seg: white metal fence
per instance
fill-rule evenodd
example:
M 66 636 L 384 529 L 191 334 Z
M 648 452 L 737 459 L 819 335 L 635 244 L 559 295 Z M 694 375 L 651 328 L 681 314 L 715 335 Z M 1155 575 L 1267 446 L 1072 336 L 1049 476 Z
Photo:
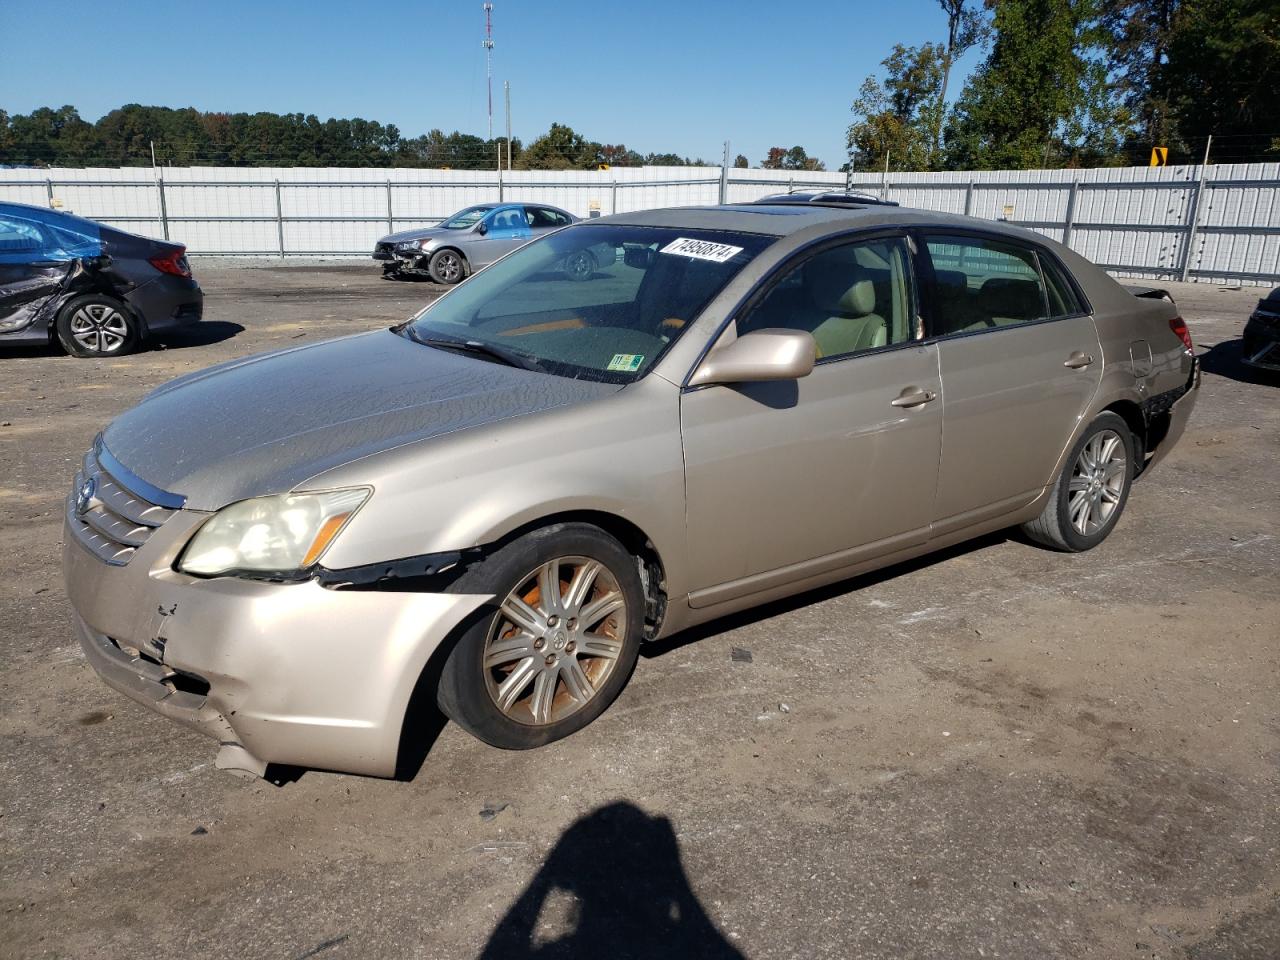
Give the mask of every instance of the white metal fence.
M 366 256 L 383 233 L 438 221 L 463 206 L 502 199 L 551 203 L 583 217 L 657 207 L 744 201 L 795 187 L 845 187 L 845 174 L 691 167 L 618 168 L 607 171 L 454 171 L 409 169 L 193 167 L 96 169 L 0 170 L 0 200 L 55 206 L 142 234 L 179 240 L 194 254 L 272 256 Z M 1061 241 L 1118 275 L 1241 283 L 1280 284 L 1280 163 L 1113 169 L 958 172 L 851 176 L 851 188 L 912 206 L 1016 222 Z

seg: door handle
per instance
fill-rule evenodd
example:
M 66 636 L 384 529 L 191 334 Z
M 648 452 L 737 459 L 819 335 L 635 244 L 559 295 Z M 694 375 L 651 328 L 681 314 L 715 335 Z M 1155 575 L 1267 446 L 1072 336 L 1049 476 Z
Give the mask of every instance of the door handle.
M 1094 361 L 1093 356 L 1079 351 L 1074 351 L 1064 362 L 1064 366 L 1073 369 L 1080 369 L 1091 365 Z
M 907 387 L 896 398 L 891 401 L 891 405 L 901 408 L 909 408 L 923 405 L 936 399 L 936 394 L 932 391 L 926 390 L 916 387 Z

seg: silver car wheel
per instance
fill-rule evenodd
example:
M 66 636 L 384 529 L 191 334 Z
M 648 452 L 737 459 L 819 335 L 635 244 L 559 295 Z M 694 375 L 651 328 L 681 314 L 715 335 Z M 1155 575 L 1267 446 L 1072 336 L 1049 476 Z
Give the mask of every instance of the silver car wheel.
M 70 327 L 72 336 L 85 349 L 103 353 L 109 353 L 119 349 L 126 341 L 129 333 L 127 320 L 120 312 L 108 304 L 92 303 L 77 309 L 71 318 Z
M 1128 474 L 1124 443 L 1116 432 L 1108 429 L 1099 432 L 1086 443 L 1076 460 L 1068 487 L 1068 515 L 1073 528 L 1081 535 L 1090 536 L 1106 525 L 1122 499 Z
M 603 563 L 583 556 L 555 558 L 527 574 L 503 600 L 485 646 L 483 664 L 488 692 L 499 709 L 509 718 L 525 725 L 550 725 L 580 710 L 598 693 L 614 670 L 625 644 L 627 617 L 626 601 L 616 578 Z
M 461 277 L 462 271 L 462 265 L 458 256 L 450 252 L 446 251 L 438 254 L 434 264 L 441 280 L 447 283 L 453 283 Z

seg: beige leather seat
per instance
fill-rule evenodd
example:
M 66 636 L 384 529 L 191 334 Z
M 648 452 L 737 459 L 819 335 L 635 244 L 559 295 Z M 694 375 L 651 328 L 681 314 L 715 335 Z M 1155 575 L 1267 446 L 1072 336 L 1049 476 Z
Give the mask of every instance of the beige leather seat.
M 815 258 L 805 268 L 805 284 L 818 318 L 811 331 L 817 343 L 819 357 L 835 356 L 886 345 L 888 341 L 888 325 L 884 317 L 874 312 L 876 304 L 875 284 L 864 276 L 864 272 L 850 251 L 833 251 Z

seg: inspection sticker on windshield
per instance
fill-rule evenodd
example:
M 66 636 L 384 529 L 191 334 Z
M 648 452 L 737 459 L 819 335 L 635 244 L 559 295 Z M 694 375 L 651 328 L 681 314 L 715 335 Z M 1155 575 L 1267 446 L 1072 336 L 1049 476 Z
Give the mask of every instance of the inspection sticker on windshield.
M 701 240 L 686 238 L 678 238 L 660 250 L 660 252 L 720 263 L 726 262 L 742 251 L 741 247 Z
M 638 371 L 644 359 L 644 355 L 624 354 L 615 354 L 607 366 L 607 371 L 633 372 Z

